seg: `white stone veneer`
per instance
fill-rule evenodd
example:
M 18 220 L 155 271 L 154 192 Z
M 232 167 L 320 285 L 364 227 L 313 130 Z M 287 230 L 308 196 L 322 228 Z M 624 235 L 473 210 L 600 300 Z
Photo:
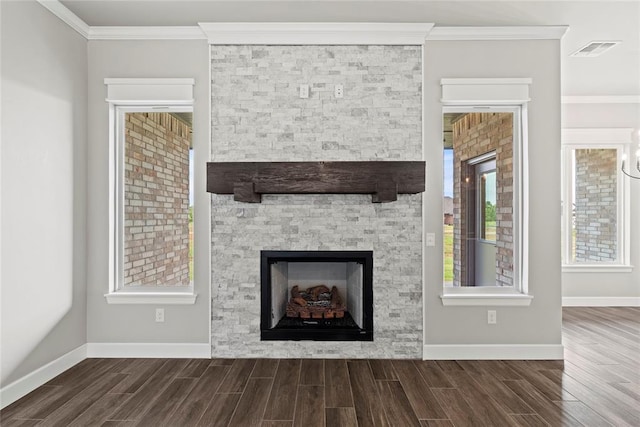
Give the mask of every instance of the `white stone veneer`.
M 422 354 L 422 195 L 400 195 L 395 203 L 371 204 L 371 195 L 263 195 L 261 204 L 237 203 L 228 195 L 212 195 L 212 353 L 214 357 L 281 357 L 420 358 Z M 212 157 L 214 161 L 422 160 L 421 119 L 421 46 L 212 46 Z M 260 250 L 373 250 L 374 342 L 260 341 Z M 298 98 L 299 84 L 309 84 L 312 90 L 308 99 Z M 344 99 L 334 99 L 334 84 L 344 84 Z

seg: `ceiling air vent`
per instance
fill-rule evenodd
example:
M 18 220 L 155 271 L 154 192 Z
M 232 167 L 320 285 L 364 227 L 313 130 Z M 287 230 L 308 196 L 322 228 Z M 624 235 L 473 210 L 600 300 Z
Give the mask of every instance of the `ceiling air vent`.
M 612 48 L 616 45 L 620 43 L 620 41 L 592 41 L 586 45 L 573 53 L 569 56 L 578 57 L 595 57 L 600 55 Z

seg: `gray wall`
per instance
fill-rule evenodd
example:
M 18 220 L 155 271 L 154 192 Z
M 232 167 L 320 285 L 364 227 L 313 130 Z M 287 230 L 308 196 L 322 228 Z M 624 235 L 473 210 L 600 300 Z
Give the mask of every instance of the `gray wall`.
M 86 168 L 87 44 L 85 39 L 35 1 L 7 2 L 1 2 L 2 114 L 1 134 L 2 140 L 1 182 L 2 212 L 2 260 L 1 355 L 2 387 L 84 344 L 86 340 L 86 258 L 85 251 L 86 231 Z
M 427 42 L 425 49 L 425 109 L 424 113 L 425 133 L 425 157 L 427 161 L 427 192 L 425 196 L 425 232 L 436 232 L 436 246 L 425 248 L 425 344 L 543 344 L 556 345 L 561 343 L 560 197 L 560 41 L 455 41 Z M 463 78 L 464 77 L 531 77 L 529 113 L 529 249 L 529 289 L 534 298 L 530 307 L 497 307 L 498 325 L 487 325 L 487 307 L 459 307 L 443 306 L 439 297 L 442 292 L 442 186 L 443 180 L 442 155 L 442 112 L 440 78 Z
M 87 287 L 88 327 L 88 343 L 101 342 L 110 343 L 127 342 L 140 343 L 144 342 L 165 343 L 177 342 L 192 343 L 209 343 L 209 246 L 210 242 L 209 223 L 209 196 L 205 189 L 205 163 L 208 159 L 209 135 L 208 127 L 209 97 L 208 44 L 204 41 L 164 41 L 89 41 L 88 87 L 89 91 L 88 210 L 88 283 Z M 194 94 L 195 100 L 193 119 L 193 140 L 196 159 L 195 172 L 195 211 L 194 215 L 195 263 L 194 283 L 198 298 L 195 305 L 165 306 L 165 323 L 155 323 L 154 316 L 156 305 L 108 305 L 103 294 L 108 293 L 108 197 L 108 108 L 104 78 L 117 78 L 121 77 L 162 77 L 169 78 L 178 77 L 195 78 Z
M 630 264 L 635 267 L 631 273 L 587 273 L 571 272 L 562 274 L 562 297 L 640 297 L 640 227 L 637 219 L 640 214 L 640 180 L 633 180 L 621 177 L 619 179 L 627 179 L 627 183 L 630 187 L 630 229 L 626 231 L 626 236 L 631 242 L 630 253 L 631 257 Z M 640 104 L 564 104 L 562 109 L 563 115 L 562 128 L 640 128 Z M 632 147 L 632 157 L 636 147 Z
M 168 306 L 164 325 L 153 322 L 154 306 L 106 305 L 108 245 L 108 127 L 104 77 L 195 77 L 194 138 L 197 150 L 209 149 L 208 47 L 204 41 L 93 41 L 88 43 L 88 83 L 86 71 L 86 41 L 36 3 L 2 3 L 2 80 L 3 87 L 2 226 L 3 261 L 2 336 L 3 378 L 12 381 L 86 342 L 208 342 L 209 316 L 209 197 L 204 190 L 205 177 L 204 160 L 196 166 L 196 248 L 206 260 L 196 265 L 196 290 L 199 296 L 196 306 Z M 486 308 L 443 307 L 438 297 L 442 288 L 442 246 L 426 249 L 425 338 L 427 344 L 504 343 L 560 344 L 560 228 L 559 191 L 560 162 L 548 153 L 559 151 L 560 107 L 559 59 L 559 41 L 503 41 L 499 42 L 429 42 L 425 49 L 425 153 L 427 161 L 426 230 L 441 233 L 442 175 L 440 77 L 533 77 L 530 108 L 530 289 L 535 298 L 529 308 L 498 308 L 498 325 L 486 326 Z M 87 328 L 85 337 L 85 301 L 84 245 L 87 241 Z M 89 93 L 88 148 L 86 144 L 86 87 Z M 636 272 L 629 276 L 628 284 L 639 282 Z M 38 126 L 23 126 L 35 118 Z M 83 207 L 86 193 L 87 216 Z M 20 283 L 9 288 L 5 283 Z
M 560 74 L 558 41 L 502 41 L 498 42 L 429 42 L 425 49 L 425 157 L 427 161 L 426 230 L 441 234 L 442 176 L 440 77 L 533 77 L 529 107 L 530 147 L 530 288 L 535 298 L 529 308 L 516 307 L 498 308 L 498 325 L 486 326 L 486 307 L 443 307 L 439 298 L 442 288 L 442 245 L 426 249 L 425 267 L 428 272 L 425 287 L 425 344 L 560 344 L 560 304 L 560 161 L 547 153 L 560 150 Z M 194 137 L 197 145 L 207 138 L 207 87 L 201 83 L 207 79 L 207 47 L 205 41 L 135 42 L 89 41 L 90 148 L 89 153 L 89 229 L 88 342 L 206 342 L 208 301 L 203 298 L 208 292 L 204 284 L 196 278 L 197 291 L 200 295 L 196 306 L 168 307 L 166 324 L 159 326 L 153 322 L 153 306 L 132 307 L 107 305 L 103 296 L 107 289 L 107 109 L 103 77 L 196 77 L 196 104 L 194 118 Z M 204 191 L 204 164 L 198 164 L 196 197 L 209 197 Z M 196 200 L 196 222 L 205 208 Z M 201 233 L 196 232 L 196 247 L 202 249 Z M 204 278 L 203 263 L 196 267 L 196 273 Z M 466 67 L 459 66 L 462 57 Z

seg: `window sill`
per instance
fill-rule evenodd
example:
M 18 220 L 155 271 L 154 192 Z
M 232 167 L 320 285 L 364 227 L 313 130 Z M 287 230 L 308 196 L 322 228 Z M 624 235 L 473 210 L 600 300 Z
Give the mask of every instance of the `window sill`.
M 108 293 L 104 295 L 108 304 L 148 304 L 171 305 L 192 305 L 196 303 L 197 295 L 191 287 L 186 291 L 177 291 L 173 290 L 169 291 L 156 288 L 147 290 L 124 290 Z
M 508 289 L 497 287 L 489 287 L 475 288 L 454 288 L 446 289 L 440 296 L 443 306 L 529 306 L 533 298 L 533 295 L 523 294 L 512 289 Z
M 586 264 L 582 265 L 574 264 L 563 264 L 562 267 L 562 272 L 565 273 L 628 273 L 632 272 L 634 267 L 631 265 L 604 265 Z

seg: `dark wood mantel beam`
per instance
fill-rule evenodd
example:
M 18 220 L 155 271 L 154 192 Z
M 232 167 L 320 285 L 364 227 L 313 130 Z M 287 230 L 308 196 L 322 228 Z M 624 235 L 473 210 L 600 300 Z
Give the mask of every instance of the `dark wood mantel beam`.
M 372 202 L 391 202 L 397 200 L 397 194 L 412 194 L 425 191 L 425 161 L 358 161 L 338 162 L 207 162 L 207 191 L 216 194 L 234 194 L 235 201 L 257 203 L 261 202 L 261 194 L 372 194 Z

